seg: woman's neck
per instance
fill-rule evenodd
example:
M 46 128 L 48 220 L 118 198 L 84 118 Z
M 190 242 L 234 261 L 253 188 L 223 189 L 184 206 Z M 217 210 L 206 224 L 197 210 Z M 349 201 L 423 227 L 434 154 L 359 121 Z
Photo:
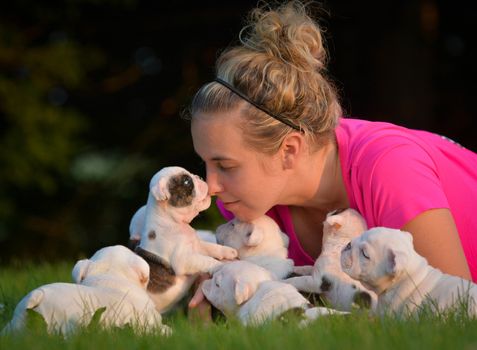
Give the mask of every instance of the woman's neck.
M 290 205 L 318 210 L 325 213 L 338 208 L 345 208 L 349 207 L 349 202 L 342 175 L 337 146 L 335 142 L 330 142 L 314 153 L 304 154 L 298 167 L 297 165 L 294 183 L 290 187 L 294 193 L 290 197 Z

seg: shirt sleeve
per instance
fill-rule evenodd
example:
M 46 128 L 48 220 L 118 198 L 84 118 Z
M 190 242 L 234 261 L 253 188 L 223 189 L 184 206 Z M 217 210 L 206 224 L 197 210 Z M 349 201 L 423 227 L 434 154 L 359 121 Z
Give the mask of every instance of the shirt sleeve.
M 357 180 L 362 186 L 361 190 L 362 200 L 365 206 L 365 211 L 372 216 L 375 226 L 383 226 L 395 228 L 401 228 L 418 215 L 427 210 L 441 208 L 450 208 L 435 165 L 431 156 L 419 145 L 409 140 L 399 138 L 398 140 L 387 140 L 388 145 L 392 145 L 361 159 L 359 168 L 356 169 Z

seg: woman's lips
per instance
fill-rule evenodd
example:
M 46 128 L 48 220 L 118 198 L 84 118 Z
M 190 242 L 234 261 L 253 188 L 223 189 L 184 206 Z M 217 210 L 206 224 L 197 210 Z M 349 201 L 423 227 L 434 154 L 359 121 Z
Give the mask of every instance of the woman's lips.
M 223 202 L 224 207 L 227 209 L 239 202 L 238 199 L 237 201 L 225 202 Z

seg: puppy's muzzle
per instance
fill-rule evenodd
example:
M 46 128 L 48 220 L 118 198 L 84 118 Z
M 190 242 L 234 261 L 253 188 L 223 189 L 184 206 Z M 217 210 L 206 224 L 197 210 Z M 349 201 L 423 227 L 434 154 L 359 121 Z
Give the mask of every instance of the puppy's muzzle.
M 361 308 L 371 309 L 372 301 L 371 295 L 367 292 L 363 291 L 362 291 L 355 293 L 353 297 L 353 303 L 357 305 Z

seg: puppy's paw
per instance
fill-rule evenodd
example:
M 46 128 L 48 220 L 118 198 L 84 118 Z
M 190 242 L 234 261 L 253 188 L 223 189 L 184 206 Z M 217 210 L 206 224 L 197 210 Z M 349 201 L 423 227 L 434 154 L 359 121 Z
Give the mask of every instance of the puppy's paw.
M 221 256 L 220 260 L 233 260 L 237 258 L 238 256 L 238 252 L 236 249 L 229 247 L 225 247 L 224 245 L 222 252 L 222 258 Z
M 160 326 L 159 330 L 159 334 L 162 336 L 168 337 L 172 335 L 173 333 L 172 328 L 167 325 L 164 324 Z
M 302 276 L 312 275 L 313 273 L 313 266 L 311 265 L 308 265 L 304 266 L 294 266 L 293 269 L 293 273 L 297 275 Z

